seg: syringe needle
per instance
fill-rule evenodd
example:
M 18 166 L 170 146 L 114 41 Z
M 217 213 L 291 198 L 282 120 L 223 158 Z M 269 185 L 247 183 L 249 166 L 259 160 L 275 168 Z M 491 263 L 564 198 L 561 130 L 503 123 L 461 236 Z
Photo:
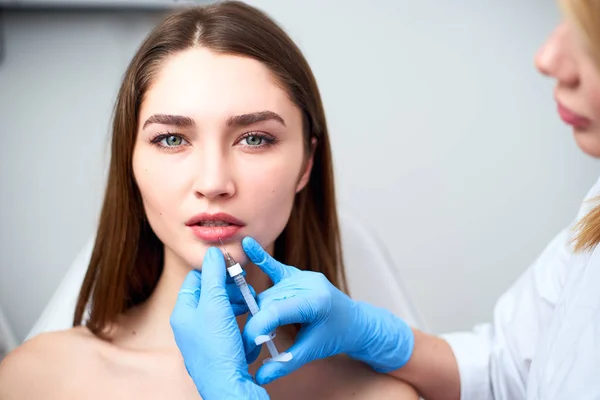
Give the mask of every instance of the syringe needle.
M 224 251 L 226 260 L 227 260 L 228 266 L 231 266 L 235 264 L 235 262 L 225 247 L 223 242 L 221 238 L 219 238 L 219 240 L 221 243 L 223 251 Z

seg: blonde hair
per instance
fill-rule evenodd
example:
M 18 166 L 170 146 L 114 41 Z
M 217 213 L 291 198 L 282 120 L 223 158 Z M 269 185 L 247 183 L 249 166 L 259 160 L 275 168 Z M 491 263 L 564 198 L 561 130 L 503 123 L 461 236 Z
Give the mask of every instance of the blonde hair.
M 600 72 L 600 1 L 596 0 L 564 0 L 560 2 L 563 10 L 567 17 L 576 24 L 579 29 L 581 36 L 588 51 Z
M 600 0 L 563 0 L 560 4 L 566 14 L 578 27 L 585 45 L 589 53 L 596 64 L 599 74 L 600 72 Z M 597 205 L 575 225 L 576 235 L 573 241 L 575 252 L 590 250 L 594 248 L 600 241 L 600 205 Z M 593 201 L 600 202 L 600 197 L 596 197 Z

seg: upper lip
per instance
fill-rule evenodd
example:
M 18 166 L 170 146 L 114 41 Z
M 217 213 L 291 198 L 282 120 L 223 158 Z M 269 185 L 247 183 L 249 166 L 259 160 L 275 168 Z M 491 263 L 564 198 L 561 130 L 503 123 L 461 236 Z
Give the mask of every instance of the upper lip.
M 190 226 L 198 224 L 202 222 L 211 221 L 220 221 L 230 223 L 228 224 L 243 226 L 244 223 L 238 219 L 226 213 L 219 212 L 215 214 L 203 213 L 197 215 L 189 219 L 186 223 L 187 226 Z

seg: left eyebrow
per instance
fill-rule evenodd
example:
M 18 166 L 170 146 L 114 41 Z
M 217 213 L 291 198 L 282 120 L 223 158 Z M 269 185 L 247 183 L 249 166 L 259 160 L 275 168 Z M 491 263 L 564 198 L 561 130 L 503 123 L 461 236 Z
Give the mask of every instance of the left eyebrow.
M 144 124 L 142 129 L 145 129 L 148 125 L 153 124 L 158 124 L 174 126 L 179 127 L 192 127 L 195 125 L 193 120 L 191 118 L 184 116 L 176 115 L 158 114 L 154 114 L 147 119 Z
M 261 112 L 256 112 L 229 117 L 227 121 L 227 126 L 232 127 L 245 127 L 256 123 L 265 121 L 272 120 L 276 121 L 284 126 L 286 126 L 284 119 L 278 114 L 274 112 L 270 111 L 259 111 Z

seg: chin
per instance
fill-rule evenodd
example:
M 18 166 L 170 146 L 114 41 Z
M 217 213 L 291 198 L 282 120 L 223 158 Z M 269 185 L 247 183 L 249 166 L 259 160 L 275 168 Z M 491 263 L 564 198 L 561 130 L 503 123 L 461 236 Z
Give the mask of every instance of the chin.
M 184 260 L 185 264 L 189 265 L 190 268 L 201 269 L 202 264 L 207 250 L 211 247 L 215 247 L 219 249 L 223 252 L 223 247 L 219 244 L 199 243 L 197 242 L 191 246 L 194 249 L 190 252 L 188 248 L 182 251 L 180 258 Z M 226 243 L 224 247 L 234 260 L 241 265 L 244 266 L 249 262 L 248 258 L 244 252 L 241 245 L 241 241 L 233 243 L 234 242 Z
M 581 150 L 588 155 L 595 158 L 600 158 L 600 132 L 592 131 L 588 131 L 582 132 L 575 130 L 574 135 L 576 143 Z

